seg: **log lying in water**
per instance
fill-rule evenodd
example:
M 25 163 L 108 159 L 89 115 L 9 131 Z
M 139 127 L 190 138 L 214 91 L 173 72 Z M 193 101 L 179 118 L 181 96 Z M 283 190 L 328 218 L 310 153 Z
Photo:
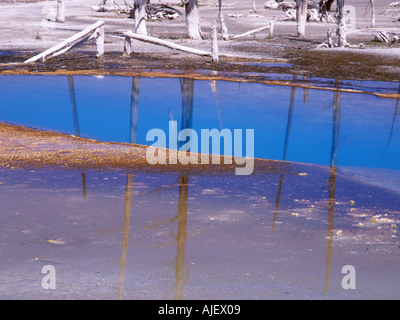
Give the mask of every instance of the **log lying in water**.
M 35 62 L 39 60 L 45 61 L 46 60 L 64 53 L 74 47 L 81 44 L 86 41 L 95 37 L 96 41 L 97 51 L 96 57 L 100 57 L 104 55 L 104 21 L 99 21 L 94 24 L 88 27 L 49 49 L 23 62 L 26 63 Z

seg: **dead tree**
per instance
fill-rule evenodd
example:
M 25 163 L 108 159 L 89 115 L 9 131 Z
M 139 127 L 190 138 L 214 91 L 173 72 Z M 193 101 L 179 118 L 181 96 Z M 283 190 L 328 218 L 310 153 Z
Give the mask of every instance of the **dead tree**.
M 56 22 L 62 23 L 65 22 L 65 9 L 64 0 L 57 0 L 57 7 Z
M 147 35 L 146 20 L 146 7 L 150 0 L 134 0 L 134 7 L 135 27 L 135 33 L 145 35 Z
M 223 15 L 222 8 L 222 0 L 218 0 L 219 2 L 219 12 L 218 16 L 220 25 L 221 32 L 224 40 L 229 40 L 229 38 L 228 29 L 227 29 Z
M 198 5 L 198 0 L 184 0 L 185 10 L 186 20 L 186 24 L 187 36 L 191 39 L 202 39 L 201 34 Z
M 376 20 L 375 7 L 375 2 L 374 0 L 370 0 L 371 10 L 371 27 L 374 28 L 376 24 Z
M 297 29 L 297 36 L 300 37 L 305 37 L 305 28 L 307 19 L 308 9 L 307 10 L 308 4 L 308 0 L 296 0 L 296 9 Z
M 344 16 L 344 0 L 337 0 L 337 11 L 338 9 L 337 18 L 337 37 L 338 47 L 344 47 L 348 45 L 346 39 L 346 26 Z

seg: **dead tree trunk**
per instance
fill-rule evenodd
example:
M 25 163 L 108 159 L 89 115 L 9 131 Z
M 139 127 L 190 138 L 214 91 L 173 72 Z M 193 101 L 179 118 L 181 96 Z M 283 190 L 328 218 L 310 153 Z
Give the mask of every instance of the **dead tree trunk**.
M 65 22 L 65 9 L 64 0 L 57 0 L 57 7 L 56 22 L 60 22 L 61 23 Z
M 229 40 L 229 38 L 228 29 L 227 29 L 223 15 L 222 8 L 222 0 L 219 0 L 219 15 L 218 15 L 220 26 L 221 32 L 224 40 Z
M 145 35 L 147 35 L 146 20 L 146 6 L 149 2 L 149 0 L 134 0 L 134 7 L 135 27 L 135 33 Z
M 337 31 L 337 37 L 338 47 L 344 47 L 347 45 L 346 36 L 346 26 L 344 16 L 344 0 L 337 0 L 338 15 L 337 20 L 337 26 L 338 24 Z
M 300 37 L 305 37 L 305 29 L 307 18 L 307 14 L 308 0 L 296 0 L 296 8 L 297 28 L 297 36 Z
M 376 20 L 375 7 L 375 2 L 374 0 L 370 0 L 371 8 L 371 27 L 374 28 L 376 24 Z
M 202 39 L 201 34 L 198 5 L 198 0 L 185 0 L 185 8 L 186 22 L 186 26 L 187 36 L 191 39 Z

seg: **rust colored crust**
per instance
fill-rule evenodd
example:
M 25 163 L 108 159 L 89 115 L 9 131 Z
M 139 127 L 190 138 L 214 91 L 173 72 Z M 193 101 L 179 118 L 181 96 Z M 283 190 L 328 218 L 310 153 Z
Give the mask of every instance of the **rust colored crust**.
M 220 164 L 205 164 L 191 165 L 174 164 L 162 165 L 150 165 L 146 159 L 146 151 L 149 147 L 124 143 L 116 143 L 102 142 L 54 132 L 37 130 L 8 124 L 0 123 L 0 166 L 12 168 L 35 168 L 52 167 L 76 169 L 103 169 L 107 170 L 120 169 L 134 172 L 139 171 L 189 172 L 193 174 L 235 174 L 236 164 L 224 164 L 224 157 L 220 157 Z M 254 173 L 267 173 L 296 174 L 297 170 L 295 165 L 288 162 L 255 159 L 254 166 Z
M 132 76 L 136 76 L 152 78 L 156 77 L 165 78 L 188 78 L 196 80 L 207 80 L 224 81 L 248 83 L 260 83 L 268 85 L 274 85 L 295 87 L 307 89 L 315 89 L 329 91 L 337 91 L 351 93 L 360 93 L 369 94 L 383 98 L 400 99 L 400 94 L 392 93 L 369 92 L 361 90 L 344 88 L 324 87 L 313 84 L 282 80 L 272 80 L 258 79 L 257 76 L 249 76 L 245 77 L 233 75 L 216 75 L 204 73 L 187 72 L 155 71 L 141 71 L 111 70 L 90 69 L 86 70 L 70 70 L 60 69 L 52 71 L 38 71 L 32 72 L 27 69 L 21 68 L 15 68 L 17 69 L 5 70 L 0 72 L 3 75 L 97 75 Z

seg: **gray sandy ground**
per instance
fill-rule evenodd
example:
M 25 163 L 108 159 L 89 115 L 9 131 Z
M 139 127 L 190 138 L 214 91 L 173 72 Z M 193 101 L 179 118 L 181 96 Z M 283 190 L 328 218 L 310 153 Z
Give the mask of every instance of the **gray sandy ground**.
M 99 0 L 67 0 L 65 5 L 66 15 L 66 23 L 54 23 L 56 1 L 35 1 L 1 1 L 0 6 L 2 17 L 0 24 L 0 50 L 7 50 L 16 51 L 25 50 L 33 52 L 42 51 L 54 45 L 98 20 L 105 20 L 106 42 L 106 51 L 115 51 L 123 53 L 123 41 L 121 33 L 132 28 L 134 22 L 125 14 L 119 14 L 115 12 L 95 12 L 91 7 L 99 4 Z M 268 24 L 270 20 L 275 20 L 275 36 L 277 40 L 270 43 L 271 47 L 302 46 L 304 42 L 287 43 L 287 39 L 293 38 L 296 34 L 296 26 L 294 21 L 284 21 L 285 15 L 282 10 L 272 10 L 264 9 L 264 0 L 255 0 L 256 12 L 253 11 L 253 1 L 238 1 L 230 0 L 224 2 L 224 10 L 226 23 L 231 35 L 239 34 Z M 377 28 L 370 28 L 370 11 L 365 0 L 347 0 L 346 4 L 355 6 L 356 12 L 356 29 L 349 30 L 348 40 L 352 43 L 368 42 L 373 40 L 375 35 L 381 31 L 398 32 L 400 22 L 395 19 L 398 9 L 388 7 L 392 1 L 388 0 L 377 1 Z M 195 47 L 209 50 L 210 45 L 209 41 L 196 41 L 185 39 L 185 21 L 183 17 L 176 20 L 151 21 L 147 22 L 150 35 L 158 37 L 172 39 L 177 42 Z M 254 37 L 261 41 L 246 43 L 253 38 L 226 42 L 220 40 L 220 49 L 221 53 L 252 57 L 265 58 L 270 56 L 268 46 L 264 46 L 258 42 L 265 42 L 266 34 L 259 34 Z M 218 12 L 217 1 L 199 1 L 200 6 L 201 24 L 204 37 L 209 37 L 210 25 L 217 17 Z M 306 43 L 313 42 L 313 46 L 326 40 L 326 33 L 328 29 L 334 29 L 335 25 L 331 23 L 319 22 L 307 23 Z M 148 52 L 171 53 L 171 51 L 158 46 L 135 43 L 137 50 Z M 399 48 L 385 48 L 385 50 L 375 49 L 370 51 L 379 54 L 391 54 L 399 56 Z M 175 1 L 153 1 L 153 3 L 167 3 L 182 11 L 177 5 Z M 280 51 L 272 50 L 271 55 L 277 55 Z M 245 44 L 245 48 L 238 46 L 241 42 Z M 265 51 L 260 52 L 258 47 Z

